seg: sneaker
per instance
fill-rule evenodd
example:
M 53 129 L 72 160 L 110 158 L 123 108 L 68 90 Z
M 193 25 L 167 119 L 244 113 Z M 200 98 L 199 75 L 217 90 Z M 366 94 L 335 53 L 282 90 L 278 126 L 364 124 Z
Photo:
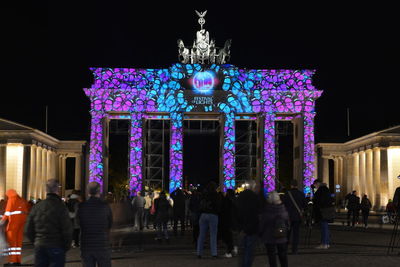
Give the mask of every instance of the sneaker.
M 238 253 L 238 246 L 234 246 L 233 253 L 235 255 L 239 254 Z
M 230 253 L 225 253 L 224 256 L 226 258 L 232 258 L 232 254 Z

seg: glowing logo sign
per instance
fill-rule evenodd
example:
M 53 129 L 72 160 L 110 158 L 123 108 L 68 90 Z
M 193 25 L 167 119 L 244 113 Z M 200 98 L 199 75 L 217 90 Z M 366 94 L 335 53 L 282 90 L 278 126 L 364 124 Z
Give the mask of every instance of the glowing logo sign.
M 215 75 L 213 72 L 207 71 L 203 71 L 205 72 L 197 72 L 194 76 L 192 80 L 193 89 L 198 93 L 203 94 L 211 94 L 215 84 Z

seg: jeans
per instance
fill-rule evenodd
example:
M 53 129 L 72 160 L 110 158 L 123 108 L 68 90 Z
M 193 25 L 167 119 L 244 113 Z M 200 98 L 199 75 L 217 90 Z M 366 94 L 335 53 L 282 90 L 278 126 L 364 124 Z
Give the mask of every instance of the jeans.
M 330 235 L 328 222 L 324 220 L 323 220 L 320 222 L 321 226 L 321 244 L 324 245 L 329 245 L 330 243 Z
M 211 255 L 213 256 L 217 256 L 217 234 L 218 220 L 218 216 L 214 214 L 208 213 L 203 213 L 200 217 L 199 223 L 200 227 L 200 233 L 198 238 L 197 249 L 197 255 L 202 255 L 203 253 L 204 242 L 206 234 L 208 229 L 210 230 L 210 239 Z
M 368 222 L 369 212 L 371 211 L 367 210 L 362 210 L 362 212 L 363 222 L 365 227 L 368 226 Z
M 163 234 L 165 239 L 169 239 L 168 232 L 168 225 L 167 227 L 168 222 L 157 222 L 157 238 L 160 239 L 161 239 Z
M 144 225 L 148 230 L 149 226 L 150 214 L 150 209 L 144 209 L 144 215 L 143 213 L 144 221 Z
M 281 243 L 283 244 L 265 244 L 267 251 L 268 256 L 269 264 L 270 267 L 277 267 L 276 253 L 276 249 L 277 247 L 279 262 L 280 260 L 280 266 L 282 267 L 286 267 L 288 266 L 287 249 L 287 244 L 285 243 Z
M 143 230 L 143 222 L 144 208 L 137 208 L 136 212 L 135 213 L 135 225 L 139 230 Z
M 293 253 L 297 253 L 298 249 L 299 240 L 299 236 L 301 221 L 291 221 L 290 223 L 290 227 L 288 233 L 288 244 L 290 241 L 291 245 L 291 249 Z
M 61 248 L 51 248 L 37 247 L 39 248 L 35 248 L 35 266 L 38 267 L 64 267 L 65 265 L 65 250 Z
M 356 209 L 349 209 L 347 213 L 347 225 L 350 226 L 350 216 L 352 220 L 351 221 L 351 225 L 354 227 L 356 221 L 358 221 L 358 210 Z
M 111 254 L 110 250 L 106 250 L 94 251 L 82 251 L 81 253 L 82 263 L 84 267 L 97 267 L 95 266 L 102 267 L 111 267 Z
M 253 252 L 254 254 L 254 248 L 258 238 L 257 234 L 251 235 L 246 235 L 246 233 L 242 239 L 240 247 L 242 254 L 241 258 L 240 256 L 239 259 L 239 266 L 244 267 L 251 267 L 253 262 L 254 257 Z

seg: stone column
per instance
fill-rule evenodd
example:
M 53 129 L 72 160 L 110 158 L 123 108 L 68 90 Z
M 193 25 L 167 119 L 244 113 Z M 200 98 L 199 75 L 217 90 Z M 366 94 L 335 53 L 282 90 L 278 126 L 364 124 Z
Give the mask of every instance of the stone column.
M 4 200 L 6 189 L 6 149 L 6 145 L 0 145 L 0 198 L 3 198 Z
M 41 198 L 42 179 L 42 147 L 38 146 L 36 150 L 36 171 L 35 190 L 35 198 Z
M 373 166 L 372 176 L 374 189 L 375 193 L 374 200 L 375 198 L 374 205 L 374 209 L 378 209 L 387 204 L 382 202 L 381 193 L 381 185 L 380 181 L 381 177 L 380 166 L 380 149 L 378 148 L 373 148 L 373 152 L 372 156 Z
M 170 177 L 169 192 L 172 192 L 176 189 L 182 187 L 183 171 L 183 113 L 170 113 L 171 118 L 170 131 L 171 132 L 170 137 Z
M 304 169 L 303 173 L 304 183 L 305 192 L 311 192 L 311 186 L 315 178 L 315 164 L 314 131 L 314 122 L 315 112 L 305 112 L 304 115 L 304 158 L 303 163 L 304 161 Z
M 66 162 L 67 156 L 65 155 L 61 155 L 60 159 L 61 161 L 60 176 L 61 194 L 63 196 L 65 196 L 66 182 Z
M 335 186 L 338 184 L 340 184 L 339 177 L 340 177 L 339 170 L 340 170 L 339 167 L 340 167 L 339 164 L 339 159 L 340 158 L 336 157 L 332 160 L 334 160 L 334 182 L 333 186 L 334 188 L 330 189 L 334 192 L 336 191 Z
M 31 147 L 31 151 L 30 166 L 31 166 L 30 170 L 28 187 L 27 198 L 28 200 L 32 198 L 35 198 L 35 182 L 37 178 L 36 175 L 36 163 L 37 147 L 36 145 L 32 145 Z
M 387 148 L 381 147 L 380 150 L 380 177 L 381 201 L 381 205 L 386 205 L 387 201 L 393 197 L 394 196 L 389 196 L 389 183 L 388 178 L 389 180 L 388 173 L 388 153 Z
M 223 190 L 230 189 L 235 189 L 235 116 L 233 113 L 225 114 L 223 121 L 222 119 L 223 124 L 221 126 L 221 130 L 223 130 L 222 136 L 223 138 L 222 153 L 221 157 L 222 161 L 222 166 Z
M 327 158 L 323 158 L 323 169 L 322 182 L 326 183 L 329 187 L 329 159 Z
M 354 170 L 354 155 L 352 154 L 348 154 L 346 157 L 347 166 L 346 179 L 347 190 L 345 194 L 352 192 L 354 189 L 353 182 L 354 178 L 353 174 Z
M 266 112 L 264 122 L 264 179 L 263 184 L 264 188 L 264 192 L 269 192 L 275 190 L 276 168 L 275 166 L 276 164 L 275 137 L 275 114 L 271 113 L 267 113 Z
M 79 190 L 81 189 L 81 185 L 82 167 L 82 162 L 81 160 L 82 156 L 80 155 L 76 155 L 75 158 L 75 187 L 74 189 Z
M 103 132 L 103 121 L 105 118 L 105 114 L 100 112 L 96 112 L 92 111 L 91 114 L 91 126 L 90 145 L 89 168 L 89 182 L 96 181 L 102 185 L 103 183 L 104 164 L 103 161 L 103 141 L 104 143 L 103 137 L 104 133 Z
M 339 171 L 338 178 L 338 183 L 340 186 L 340 194 L 339 192 L 340 199 L 344 199 L 343 198 L 345 195 L 346 190 L 345 186 L 344 177 L 344 159 L 341 155 L 339 158 L 338 156 L 338 162 L 339 168 L 338 166 Z
M 369 198 L 373 206 L 374 206 L 375 202 L 375 192 L 373 184 L 373 153 L 371 149 L 369 149 L 365 152 L 366 156 L 366 162 L 365 160 L 366 166 L 366 185 L 368 198 Z
M 129 158 L 129 169 L 130 175 L 129 186 L 131 195 L 135 195 L 142 190 L 142 186 L 143 182 L 142 180 L 143 160 L 143 114 L 141 113 L 132 113 L 131 116 L 130 139 L 129 140 L 130 147 Z
M 359 195 L 361 199 L 363 195 L 367 193 L 366 178 L 366 158 L 365 153 L 364 151 L 360 151 L 359 154 L 359 176 L 360 190 Z
M 353 153 L 353 190 L 356 190 L 358 195 L 360 196 L 360 187 L 359 170 L 359 153 Z
M 44 199 L 45 199 L 46 195 L 45 184 L 47 180 L 47 149 L 43 149 L 42 152 L 42 178 L 41 182 L 42 186 L 41 187 L 41 198 Z

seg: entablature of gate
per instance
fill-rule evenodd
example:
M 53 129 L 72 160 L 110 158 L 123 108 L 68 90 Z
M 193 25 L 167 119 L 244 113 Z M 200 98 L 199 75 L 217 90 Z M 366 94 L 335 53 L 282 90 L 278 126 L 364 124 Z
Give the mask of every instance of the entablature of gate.
M 92 102 L 92 112 L 165 112 L 169 113 L 182 112 L 256 113 L 265 112 L 272 113 L 296 113 L 313 112 L 315 100 L 323 93 L 312 85 L 313 70 L 252 70 L 240 69 L 232 65 L 216 65 L 206 66 L 198 64 L 182 64 L 178 63 L 167 69 L 140 69 L 118 68 L 92 68 L 95 80 L 91 88 L 86 88 L 85 92 Z

